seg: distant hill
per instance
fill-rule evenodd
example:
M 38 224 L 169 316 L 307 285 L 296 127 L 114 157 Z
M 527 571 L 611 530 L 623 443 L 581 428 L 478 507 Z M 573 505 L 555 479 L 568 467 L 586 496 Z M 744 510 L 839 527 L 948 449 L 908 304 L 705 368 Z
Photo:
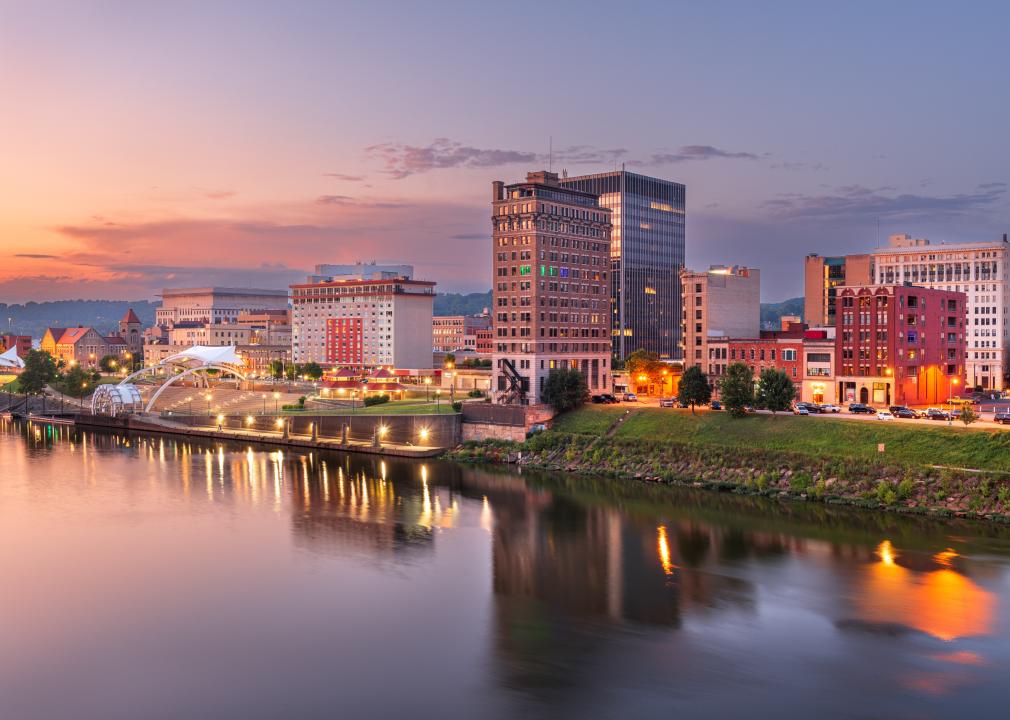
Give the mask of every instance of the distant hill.
M 788 299 L 777 303 L 761 303 L 760 316 L 762 328 L 767 329 L 778 329 L 780 326 L 780 320 L 782 316 L 794 315 L 799 316 L 802 320 L 804 308 L 804 297 Z
M 144 300 L 138 301 L 71 300 L 67 301 L 31 302 L 23 304 L 0 304 L 0 333 L 11 333 L 31 336 L 39 340 L 46 328 L 52 326 L 56 327 L 95 326 L 100 332 L 107 333 L 118 328 L 118 322 L 125 314 L 128 308 L 132 308 L 145 326 L 153 324 L 157 303 Z
M 451 293 L 437 294 L 434 300 L 434 315 L 438 316 L 453 315 L 466 315 L 479 314 L 486 308 L 490 311 L 492 299 L 492 294 L 490 290 L 485 293 L 471 293 L 467 294 Z

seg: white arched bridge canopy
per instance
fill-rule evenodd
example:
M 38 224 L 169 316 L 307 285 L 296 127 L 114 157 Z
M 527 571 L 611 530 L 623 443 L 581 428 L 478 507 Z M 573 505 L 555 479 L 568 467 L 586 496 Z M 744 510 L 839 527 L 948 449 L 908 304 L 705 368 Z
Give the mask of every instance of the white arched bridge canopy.
M 23 369 L 25 364 L 21 357 L 18 355 L 16 345 L 0 355 L 0 369 L 12 370 L 13 369 Z
M 242 359 L 233 346 L 200 346 L 196 345 L 166 358 L 158 364 L 143 368 L 124 378 L 119 384 L 120 386 L 129 385 L 137 378 L 146 374 L 154 375 L 171 370 L 173 374 L 153 393 L 145 408 L 145 412 L 150 412 L 157 400 L 164 391 L 180 379 L 214 370 L 234 375 L 243 380 L 247 380 Z

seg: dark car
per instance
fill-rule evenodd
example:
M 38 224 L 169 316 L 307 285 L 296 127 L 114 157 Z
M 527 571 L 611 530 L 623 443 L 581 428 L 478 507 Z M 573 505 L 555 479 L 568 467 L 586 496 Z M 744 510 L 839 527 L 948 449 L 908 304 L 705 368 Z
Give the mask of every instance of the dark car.
M 604 403 L 609 404 L 616 404 L 620 402 L 613 394 L 606 393 L 599 395 Z
M 717 400 L 713 400 L 710 405 L 710 409 L 718 411 L 723 409 L 721 402 Z
M 861 403 L 850 403 L 848 407 L 848 412 L 856 414 L 875 414 L 876 410 L 868 405 Z
M 994 422 L 1002 424 L 1010 424 L 1010 411 L 1002 411 L 996 413 L 994 417 Z
M 929 408 L 926 412 L 925 417 L 930 420 L 948 420 L 952 418 L 948 413 L 943 410 L 936 408 Z
M 591 402 L 594 404 L 603 404 L 607 402 L 602 395 L 591 395 Z
M 889 410 L 894 417 L 908 419 L 916 419 L 920 416 L 913 410 L 905 406 L 890 406 Z

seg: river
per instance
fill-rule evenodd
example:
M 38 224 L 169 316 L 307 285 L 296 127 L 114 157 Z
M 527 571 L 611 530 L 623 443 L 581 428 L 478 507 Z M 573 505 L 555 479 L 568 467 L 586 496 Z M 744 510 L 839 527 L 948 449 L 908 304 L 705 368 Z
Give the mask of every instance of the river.
M 1010 530 L 656 486 L 337 454 L 306 453 L 142 435 L 122 436 L 0 420 L 0 719 L 315 718 L 963 717 L 999 714 L 1010 699 Z

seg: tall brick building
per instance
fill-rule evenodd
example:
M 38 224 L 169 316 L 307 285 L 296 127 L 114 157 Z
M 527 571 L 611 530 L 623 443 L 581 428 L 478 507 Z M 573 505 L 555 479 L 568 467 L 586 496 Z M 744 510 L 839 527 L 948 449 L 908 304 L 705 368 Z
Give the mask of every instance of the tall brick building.
M 942 403 L 964 390 L 966 346 L 965 309 L 966 297 L 963 292 L 932 289 L 909 285 L 876 285 L 878 286 L 839 287 L 837 292 L 835 377 L 839 401 L 889 405 L 893 404 L 922 405 Z
M 525 182 L 508 185 L 496 180 L 492 185 L 492 248 L 494 353 L 492 390 L 495 402 L 525 404 L 540 403 L 544 383 L 552 368 L 578 368 L 586 377 L 591 393 L 607 392 L 611 387 L 610 210 L 600 206 L 598 195 L 560 186 L 557 174 L 543 171 L 528 174 Z

